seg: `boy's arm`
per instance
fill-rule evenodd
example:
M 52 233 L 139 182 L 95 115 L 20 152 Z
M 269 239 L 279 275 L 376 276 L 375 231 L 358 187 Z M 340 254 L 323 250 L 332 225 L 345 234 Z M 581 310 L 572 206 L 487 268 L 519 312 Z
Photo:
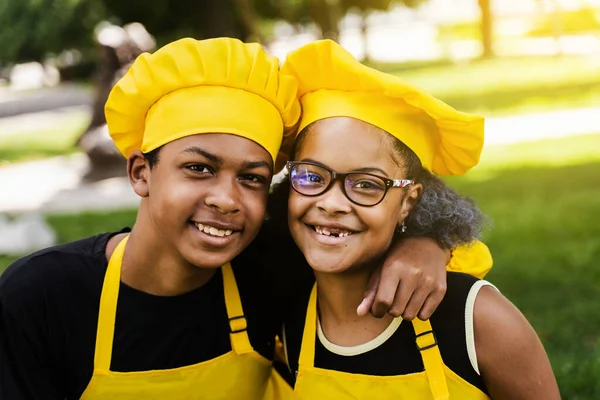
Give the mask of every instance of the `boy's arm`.
M 425 237 L 408 237 L 402 240 L 394 242 L 381 269 L 374 273 L 364 299 L 357 311 L 358 315 L 363 315 L 370 311 L 373 316 L 380 317 L 388 313 L 394 316 L 401 316 L 405 319 L 411 320 L 418 316 L 422 320 L 428 319 L 433 313 L 445 295 L 446 289 L 446 270 L 465 273 L 481 278 L 492 268 L 492 257 L 486 245 L 478 241 L 449 251 L 441 247 L 435 240 Z
M 65 398 L 59 394 L 59 383 L 57 375 L 60 373 L 50 360 L 49 350 L 46 344 L 49 333 L 46 325 L 43 320 L 44 314 L 43 291 L 28 287 L 28 283 L 18 279 L 13 279 L 9 282 L 7 278 L 8 270 L 0 278 L 0 399 L 23 400 L 59 400 Z

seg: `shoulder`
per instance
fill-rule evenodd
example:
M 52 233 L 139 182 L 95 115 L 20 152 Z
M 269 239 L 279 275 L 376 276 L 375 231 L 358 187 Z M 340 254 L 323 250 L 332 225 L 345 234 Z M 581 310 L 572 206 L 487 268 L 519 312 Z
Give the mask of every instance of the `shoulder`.
M 106 243 L 113 234 L 103 234 L 73 242 L 44 249 L 21 258 L 8 267 L 0 277 L 0 300 L 5 310 L 7 306 L 16 307 L 23 306 L 28 302 L 33 302 L 37 299 L 46 299 L 54 293 L 62 295 L 67 291 L 72 291 L 90 279 L 94 281 L 102 281 L 106 266 L 106 259 L 104 253 Z
M 543 346 L 534 329 L 520 311 L 511 302 L 495 289 L 490 287 L 483 287 L 477 297 L 474 308 L 474 319 L 475 345 L 477 352 L 477 361 L 481 370 L 481 374 L 490 390 L 492 397 L 507 397 L 556 399 L 560 398 L 559 390 L 549 361 Z
M 478 354 L 480 348 L 494 352 L 495 345 L 503 343 L 510 343 L 512 349 L 518 353 L 522 350 L 526 350 L 529 339 L 536 336 L 530 324 L 516 306 L 515 306 L 497 290 L 492 287 L 485 287 L 480 290 L 474 303 L 473 317 L 476 343 L 478 350 Z

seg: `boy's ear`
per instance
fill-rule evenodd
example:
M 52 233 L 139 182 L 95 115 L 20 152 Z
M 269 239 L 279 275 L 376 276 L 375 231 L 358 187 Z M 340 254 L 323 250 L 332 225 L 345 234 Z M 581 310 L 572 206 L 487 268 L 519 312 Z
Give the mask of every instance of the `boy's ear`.
M 402 223 L 414 209 L 420 198 L 423 191 L 423 186 L 419 183 L 417 184 L 413 184 L 408 186 L 406 190 L 406 194 L 402 200 L 402 206 L 398 223 L 399 227 Z
M 132 187 L 135 193 L 142 197 L 148 197 L 149 193 L 149 188 L 148 184 L 150 172 L 150 167 L 143 154 L 140 150 L 136 150 L 128 157 L 127 164 L 127 172 Z

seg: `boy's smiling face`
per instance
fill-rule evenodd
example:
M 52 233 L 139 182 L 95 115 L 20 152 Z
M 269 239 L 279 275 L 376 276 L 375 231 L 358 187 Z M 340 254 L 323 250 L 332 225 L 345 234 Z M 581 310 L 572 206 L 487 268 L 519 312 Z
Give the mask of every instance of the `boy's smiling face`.
M 249 139 L 229 134 L 201 134 L 178 139 L 163 146 L 158 153 L 158 162 L 151 168 L 146 169 L 147 194 L 146 203 L 147 216 L 156 232 L 167 247 L 178 257 L 199 268 L 217 268 L 230 261 L 249 245 L 259 231 L 264 218 L 273 165 L 271 156 L 264 148 Z

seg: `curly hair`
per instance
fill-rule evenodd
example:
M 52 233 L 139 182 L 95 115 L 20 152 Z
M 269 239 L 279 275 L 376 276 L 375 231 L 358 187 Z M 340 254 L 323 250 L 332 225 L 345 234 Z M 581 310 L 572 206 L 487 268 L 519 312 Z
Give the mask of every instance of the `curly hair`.
M 405 177 L 423 185 L 423 191 L 415 207 L 405 221 L 406 229 L 404 235 L 429 237 L 437 241 L 442 247 L 451 249 L 480 238 L 487 219 L 481 212 L 473 200 L 459 194 L 449 187 L 440 179 L 424 168 L 415 153 L 402 142 L 385 131 L 378 128 L 389 140 L 389 144 L 394 156 L 395 162 L 407 172 Z M 287 204 L 289 196 L 290 184 L 286 176 L 278 184 L 274 185 L 268 206 L 268 215 L 275 225 L 280 225 L 282 235 L 286 234 L 287 226 Z M 302 130 L 298 136 L 292 152 L 292 159 L 315 123 L 313 123 Z

